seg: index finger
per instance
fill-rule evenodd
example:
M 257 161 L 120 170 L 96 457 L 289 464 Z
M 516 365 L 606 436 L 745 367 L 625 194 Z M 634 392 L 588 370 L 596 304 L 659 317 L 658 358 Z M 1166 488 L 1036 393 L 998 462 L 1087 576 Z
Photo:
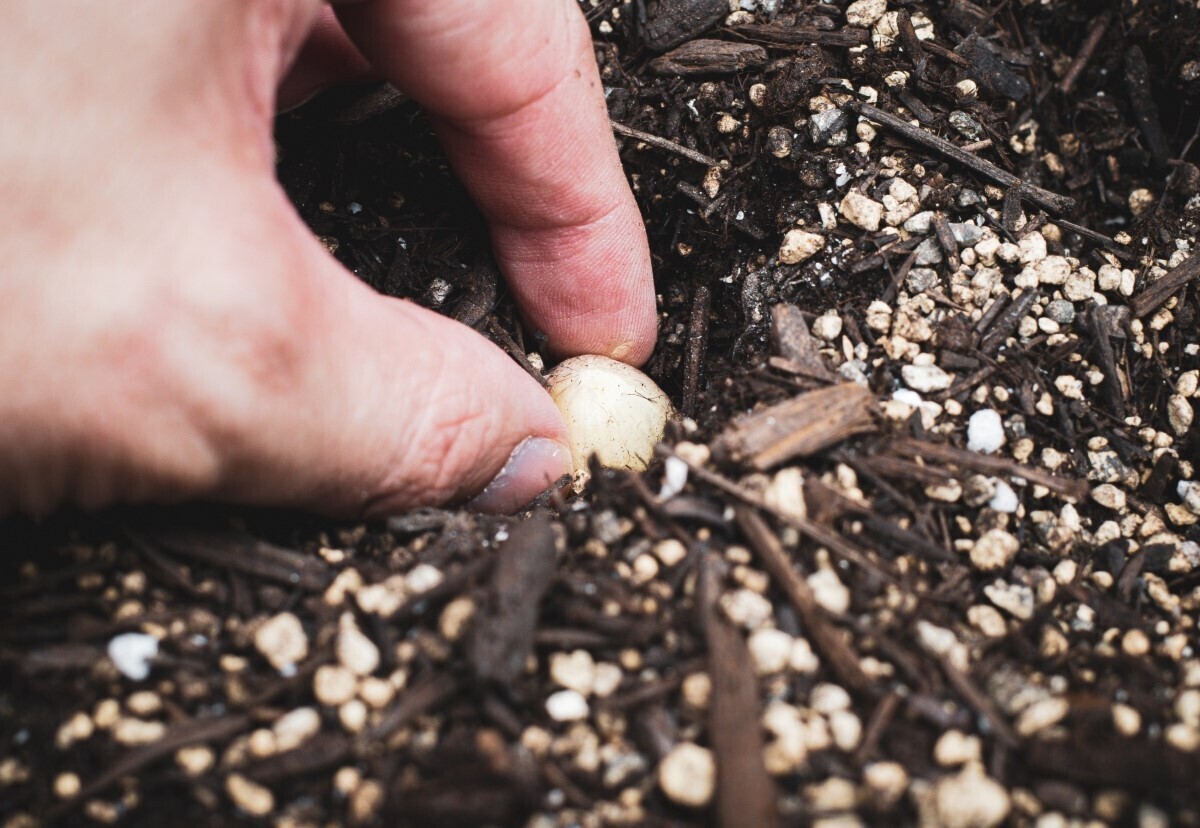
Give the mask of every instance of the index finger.
M 656 311 L 648 245 L 639 212 L 620 168 L 587 26 L 574 0 L 442 0 L 432 3 L 409 0 L 368 0 L 338 6 L 338 15 L 350 36 L 377 68 L 427 108 L 449 157 L 488 219 L 494 250 L 529 324 L 547 335 L 550 348 L 558 354 L 600 353 L 640 365 L 649 355 L 655 343 Z

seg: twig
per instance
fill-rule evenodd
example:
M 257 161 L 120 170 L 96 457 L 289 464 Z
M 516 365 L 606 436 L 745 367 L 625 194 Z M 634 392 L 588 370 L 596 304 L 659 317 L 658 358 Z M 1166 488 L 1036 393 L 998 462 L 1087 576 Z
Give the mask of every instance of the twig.
M 708 332 L 708 319 L 711 295 L 710 287 L 701 283 L 695 287 L 689 323 L 684 370 L 684 383 L 682 399 L 682 412 L 687 418 L 695 415 L 700 374 L 707 348 Z
M 1102 15 L 1092 21 L 1087 35 L 1079 51 L 1066 72 L 1057 85 L 1058 90 L 1065 95 L 1070 94 L 1078 78 L 1095 53 L 1109 25 L 1109 15 Z
M 896 439 L 891 445 L 894 450 L 912 457 L 920 457 L 930 464 L 953 464 L 985 474 L 1003 474 L 1022 478 L 1036 485 L 1041 485 L 1063 496 L 1081 500 L 1087 496 L 1089 489 L 1087 482 L 1081 479 L 1056 477 L 1033 467 L 1025 466 L 1004 458 L 986 455 L 948 445 L 907 438 Z
M 759 826 L 769 828 L 778 824 L 778 790 L 764 764 L 762 730 L 759 723 L 760 702 L 752 657 L 741 633 L 722 618 L 718 610 L 721 575 L 719 558 L 710 552 L 702 561 L 696 593 L 700 619 L 708 650 L 708 670 L 712 685 L 708 719 L 709 734 L 717 761 L 717 823 L 726 826 Z
M 1075 204 L 1075 200 L 1026 183 L 1017 176 L 1002 169 L 991 162 L 970 153 L 948 141 L 919 127 L 915 127 L 902 119 L 864 102 L 852 100 L 845 105 L 852 111 L 894 131 L 911 141 L 952 159 L 1005 187 L 1021 187 L 1022 197 L 1054 213 L 1068 212 Z
M 700 164 L 710 167 L 717 166 L 718 162 L 710 157 L 694 150 L 667 139 L 632 128 L 615 121 L 610 121 L 613 131 L 622 136 L 638 140 L 642 142 L 679 155 Z
M 1064 219 L 1056 219 L 1055 223 L 1063 230 L 1069 231 L 1098 244 L 1123 261 L 1133 262 L 1138 259 L 1137 255 L 1120 245 L 1110 237 Z
M 840 682 L 858 695 L 868 695 L 874 685 L 861 668 L 857 656 L 829 621 L 824 610 L 817 602 L 809 585 L 794 569 L 783 546 L 765 520 L 752 510 L 742 507 L 736 510 L 736 521 L 764 567 L 787 596 L 805 628 L 817 653 L 827 661 Z
M 1134 316 L 1140 318 L 1150 313 L 1165 302 L 1179 289 L 1200 276 L 1200 255 L 1193 254 L 1176 267 L 1144 288 L 1131 302 L 1131 308 Z

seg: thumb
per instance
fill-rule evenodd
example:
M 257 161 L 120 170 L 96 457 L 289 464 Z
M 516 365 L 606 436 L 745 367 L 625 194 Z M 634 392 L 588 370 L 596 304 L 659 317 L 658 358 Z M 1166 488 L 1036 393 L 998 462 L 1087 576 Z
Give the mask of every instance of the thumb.
M 255 405 L 250 439 L 230 464 L 221 496 L 240 501 L 284 503 L 340 515 L 385 516 L 416 506 L 468 500 L 481 511 L 512 513 L 572 469 L 564 421 L 545 390 L 496 346 L 469 328 L 405 301 L 381 296 L 346 272 L 296 220 L 290 249 L 302 259 L 287 275 L 287 291 L 300 299 L 287 301 L 295 318 L 285 325 L 303 340 L 276 351 L 291 351 L 287 382 L 270 382 L 271 406 Z

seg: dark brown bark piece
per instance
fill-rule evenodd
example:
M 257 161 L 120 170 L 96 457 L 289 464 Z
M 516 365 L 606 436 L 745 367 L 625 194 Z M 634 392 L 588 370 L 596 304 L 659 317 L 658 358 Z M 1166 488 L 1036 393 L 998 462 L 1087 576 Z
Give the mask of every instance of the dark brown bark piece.
M 756 45 L 705 39 L 691 41 L 652 61 L 649 65 L 652 71 L 660 75 L 697 76 L 720 74 L 730 74 L 750 68 L 760 68 L 768 62 L 766 49 Z
M 835 381 L 837 376 L 828 369 L 819 353 L 819 342 L 811 333 L 800 309 L 794 305 L 783 303 L 771 306 L 771 337 L 772 345 L 776 353 L 791 364 L 803 368 L 807 376 Z
M 522 673 L 528 655 L 532 652 L 541 601 L 555 571 L 556 555 L 554 534 L 546 516 L 539 514 L 511 528 L 508 539 L 498 552 L 484 605 L 480 609 L 473 624 L 467 646 L 468 659 L 476 675 L 482 679 L 508 684 Z
M 1176 267 L 1145 287 L 1131 302 L 1131 308 L 1135 317 L 1141 318 L 1155 310 L 1180 289 L 1200 276 L 1200 255 L 1193 254 Z
M 874 430 L 876 426 L 872 414 L 875 400 L 869 390 L 852 383 L 844 383 L 804 393 L 736 420 L 719 437 L 715 445 L 718 452 L 735 461 L 746 461 L 757 470 L 764 471 L 795 457 L 808 456 L 840 442 L 851 436 Z
M 1004 474 L 1023 478 L 1031 483 L 1042 485 L 1063 496 L 1080 500 L 1086 497 L 1090 489 L 1086 481 L 1081 479 L 1057 477 L 1038 469 L 1020 464 L 1006 458 L 981 454 L 952 446 L 914 439 L 899 439 L 890 444 L 894 450 L 915 458 L 920 457 L 932 464 L 946 463 L 986 474 Z
M 723 0 L 650 0 L 646 7 L 646 20 L 643 32 L 643 43 L 654 52 L 663 52 L 699 35 L 717 23 L 728 11 L 728 3 Z
M 872 683 L 860 666 L 858 656 L 840 634 L 828 618 L 825 611 L 817 602 L 807 582 L 796 571 L 784 547 L 765 520 L 751 509 L 741 507 L 736 510 L 736 522 L 765 569 L 788 598 L 804 626 L 818 655 L 826 661 L 841 684 L 858 696 L 871 692 Z
M 726 827 L 769 828 L 778 824 L 776 787 L 763 762 L 763 739 L 760 725 L 761 711 L 753 661 L 742 635 L 720 616 L 717 604 L 721 580 L 719 559 L 711 555 L 703 561 L 698 588 L 698 600 L 702 626 L 709 653 L 709 671 L 712 687 L 708 719 L 709 732 L 718 768 L 716 803 L 718 824 Z
M 986 41 L 973 33 L 956 48 L 955 52 L 970 62 L 968 75 L 979 84 L 980 88 L 991 94 L 1017 101 L 1021 101 L 1030 94 L 1030 86 L 1027 80 L 1008 66 Z
M 864 44 L 870 41 L 870 34 L 866 29 L 848 28 L 838 31 L 827 31 L 811 28 L 785 27 L 778 25 L 760 25 L 751 24 L 733 27 L 733 31 L 749 38 L 777 46 L 814 45 L 841 47 L 850 47 Z

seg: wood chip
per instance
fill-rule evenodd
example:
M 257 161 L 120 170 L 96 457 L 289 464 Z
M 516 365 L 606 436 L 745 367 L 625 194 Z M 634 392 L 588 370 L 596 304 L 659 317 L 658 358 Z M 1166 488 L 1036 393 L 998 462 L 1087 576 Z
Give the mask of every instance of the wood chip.
M 554 534 L 546 517 L 539 514 L 512 528 L 508 539 L 498 552 L 486 599 L 476 615 L 467 648 L 469 662 L 478 678 L 508 684 L 522 674 L 527 658 L 532 651 L 541 600 L 555 571 L 556 555 Z
M 778 824 L 777 801 L 778 791 L 764 764 L 760 701 L 752 658 L 742 635 L 722 618 L 717 607 L 721 580 L 719 559 L 712 554 L 703 561 L 698 588 L 699 611 L 709 654 L 709 673 L 712 683 L 708 720 L 710 736 L 718 767 L 717 822 L 724 826 L 751 826 L 769 828 Z
M 803 393 L 793 398 L 737 419 L 721 434 L 715 444 L 716 450 L 731 460 L 748 462 L 757 470 L 764 471 L 793 458 L 811 455 L 855 435 L 874 430 L 876 426 L 873 416 L 874 398 L 869 390 L 851 382 Z

